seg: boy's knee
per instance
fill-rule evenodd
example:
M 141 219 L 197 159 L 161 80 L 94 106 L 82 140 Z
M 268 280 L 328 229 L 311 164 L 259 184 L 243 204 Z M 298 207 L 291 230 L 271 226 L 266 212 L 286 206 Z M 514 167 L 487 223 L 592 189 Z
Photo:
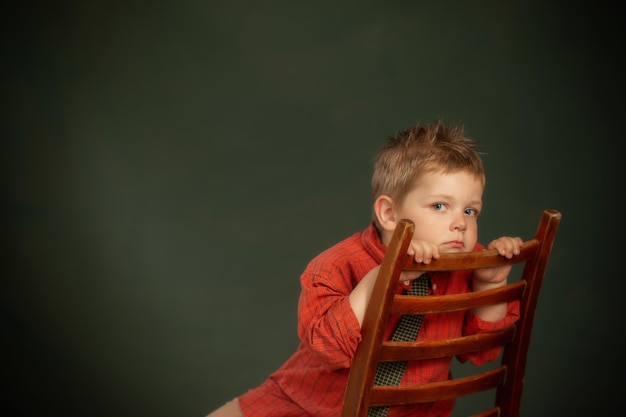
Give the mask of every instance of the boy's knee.
M 242 412 L 239 406 L 238 400 L 239 399 L 235 398 L 214 411 L 208 414 L 206 417 L 244 417 Z

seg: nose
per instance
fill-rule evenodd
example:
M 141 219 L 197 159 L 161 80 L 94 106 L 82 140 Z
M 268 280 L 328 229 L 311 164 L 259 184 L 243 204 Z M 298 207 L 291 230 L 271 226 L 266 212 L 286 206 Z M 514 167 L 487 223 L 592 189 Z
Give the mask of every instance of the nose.
M 467 225 L 465 217 L 463 214 L 459 214 L 461 215 L 457 215 L 452 219 L 451 226 L 451 230 L 456 231 L 464 232 L 467 228 Z

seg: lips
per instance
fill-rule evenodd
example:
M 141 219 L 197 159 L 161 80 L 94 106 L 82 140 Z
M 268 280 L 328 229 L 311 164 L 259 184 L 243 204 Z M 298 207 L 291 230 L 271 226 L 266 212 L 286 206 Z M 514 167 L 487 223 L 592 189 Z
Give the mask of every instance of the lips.
M 444 243 L 443 247 L 444 246 L 448 248 L 461 249 L 465 248 L 464 247 L 464 245 L 462 241 L 451 241 Z

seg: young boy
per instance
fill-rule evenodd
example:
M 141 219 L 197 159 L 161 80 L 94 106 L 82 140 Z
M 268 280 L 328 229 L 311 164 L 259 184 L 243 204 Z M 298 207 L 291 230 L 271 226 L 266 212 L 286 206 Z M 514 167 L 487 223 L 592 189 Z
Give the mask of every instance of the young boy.
M 298 332 L 301 342 L 296 352 L 260 386 L 245 393 L 211 413 L 207 417 L 337 417 L 340 413 L 350 365 L 361 338 L 360 327 L 380 264 L 397 222 L 404 217 L 415 222 L 415 231 L 408 252 L 416 261 L 428 263 L 442 253 L 485 250 L 477 241 L 478 228 L 477 220 L 482 208 L 482 196 L 485 184 L 485 174 L 480 156 L 475 149 L 477 143 L 465 136 L 463 128 L 438 121 L 428 125 L 417 125 L 388 139 L 386 146 L 375 156 L 372 183 L 373 221 L 367 228 L 338 243 L 320 254 L 311 261 L 301 276 L 301 291 L 298 310 Z M 519 303 L 511 303 L 464 312 L 456 312 L 425 316 L 417 340 L 465 335 L 497 329 L 518 319 Z M 430 294 L 460 293 L 483 290 L 505 285 L 510 267 L 430 274 Z M 413 384 L 445 380 L 449 377 L 451 362 L 445 359 L 410 362 L 400 384 Z M 407 416 L 450 416 L 455 401 L 444 402 L 391 407 L 388 417 Z M 519 253 L 522 240 L 518 237 L 500 237 L 486 246 L 509 258 Z M 459 358 L 477 365 L 497 359 L 499 348 Z M 412 276 L 405 272 L 398 284 L 398 293 L 405 292 L 420 273 L 415 271 Z M 399 320 L 389 322 L 386 337 L 390 337 Z

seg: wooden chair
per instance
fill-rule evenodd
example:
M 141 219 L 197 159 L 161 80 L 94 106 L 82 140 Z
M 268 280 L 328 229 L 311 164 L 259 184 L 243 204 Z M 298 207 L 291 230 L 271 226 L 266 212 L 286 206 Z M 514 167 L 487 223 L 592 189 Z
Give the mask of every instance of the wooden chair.
M 352 362 L 341 417 L 366 417 L 369 406 L 377 406 L 418 403 L 454 398 L 496 388 L 495 403 L 487 405 L 485 410 L 474 417 L 519 417 L 519 412 L 528 350 L 539 293 L 561 216 L 557 210 L 544 210 L 534 238 L 524 242 L 520 254 L 511 259 L 499 256 L 494 249 L 482 252 L 446 254 L 426 265 L 417 263 L 406 254 L 414 229 L 412 222 L 405 220 L 399 223 L 389 244 L 362 325 L 362 339 Z M 391 314 L 424 314 L 447 311 L 465 310 L 487 305 L 507 302 L 520 299 L 520 318 L 513 326 L 497 331 L 446 340 L 418 342 L 397 342 L 383 341 L 383 333 Z M 475 374 L 442 382 L 414 386 L 392 387 L 373 386 L 373 381 L 379 361 L 399 361 L 446 357 L 490 348 L 498 345 L 503 346 L 500 362 L 486 370 L 482 367 L 472 367 Z M 402 270 L 440 271 L 478 268 L 506 264 L 524 264 L 519 281 L 513 276 L 517 269 L 513 267 L 506 286 L 496 289 L 462 294 L 420 297 L 396 295 L 395 290 Z

